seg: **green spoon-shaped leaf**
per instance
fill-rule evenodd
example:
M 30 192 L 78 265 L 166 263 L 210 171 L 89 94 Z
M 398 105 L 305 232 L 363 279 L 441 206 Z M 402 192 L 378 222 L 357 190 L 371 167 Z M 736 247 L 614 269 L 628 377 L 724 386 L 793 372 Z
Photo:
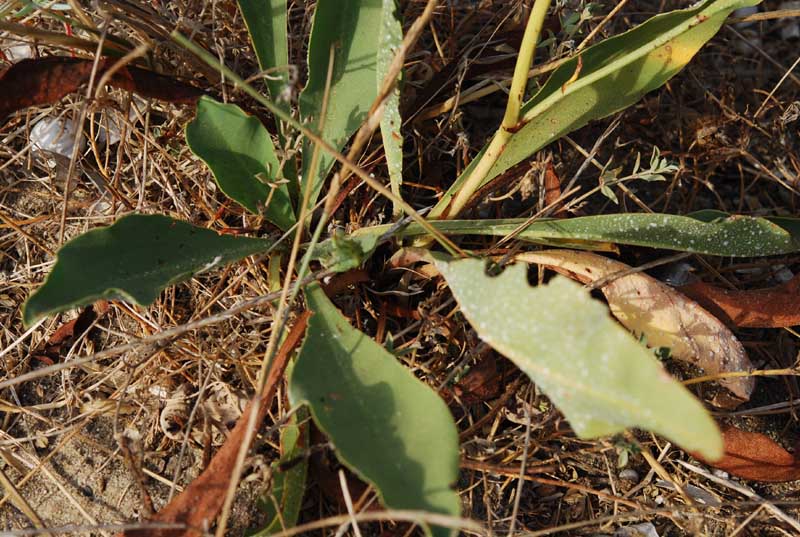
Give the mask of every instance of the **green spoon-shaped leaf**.
M 634 427 L 650 430 L 669 438 L 687 450 L 699 452 L 709 459 L 720 458 L 723 450 L 722 439 L 715 422 L 690 392 L 668 374 L 652 354 L 621 326 L 612 320 L 606 307 L 579 284 L 557 275 L 549 284 L 531 288 L 527 282 L 527 268 L 525 264 L 512 265 L 496 277 L 487 276 L 485 262 L 476 258 L 449 262 L 437 258 L 436 265 L 447 281 L 465 316 L 481 338 L 507 357 L 539 385 L 564 414 L 579 437 L 588 438 L 609 435 Z
M 306 291 L 307 305 L 313 312 L 302 349 L 291 376 L 290 397 L 292 404 L 307 403 L 318 426 L 329 436 L 341 461 L 376 488 L 388 508 L 422 510 L 456 516 L 461 512 L 458 496 L 452 489 L 457 479 L 459 454 L 457 430 L 448 408 L 438 395 L 417 379 L 386 350 L 366 335 L 352 326 L 315 284 Z M 434 528 L 435 535 L 448 535 L 449 531 L 443 528 Z
M 44 316 L 94 302 L 99 299 L 121 299 L 141 305 L 150 305 L 167 286 L 187 279 L 194 275 L 268 249 L 272 241 L 258 239 L 220 235 L 214 231 L 196 226 L 161 215 L 129 215 L 118 220 L 114 225 L 90 231 L 70 241 L 59 250 L 56 263 L 45 282 L 26 302 L 23 312 L 23 321 L 28 327 Z
M 281 183 L 281 169 L 270 135 L 258 119 L 244 113 L 237 105 L 220 103 L 208 97 L 202 97 L 197 106 L 197 116 L 186 128 L 186 140 L 192 152 L 204 161 L 212 171 L 219 187 L 225 194 L 255 214 L 261 214 L 284 231 L 296 222 L 286 184 Z

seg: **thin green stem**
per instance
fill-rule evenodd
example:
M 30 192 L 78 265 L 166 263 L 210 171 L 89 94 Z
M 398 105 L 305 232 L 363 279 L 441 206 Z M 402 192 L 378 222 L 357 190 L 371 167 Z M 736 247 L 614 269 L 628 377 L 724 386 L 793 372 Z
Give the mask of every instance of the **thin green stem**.
M 469 201 L 474 194 L 481 186 L 485 178 L 504 150 L 518 123 L 521 107 L 530 67 L 546 14 L 552 0 L 536 0 L 529 17 L 515 68 L 505 114 L 501 125 L 483 156 L 453 200 L 447 218 L 455 218 Z

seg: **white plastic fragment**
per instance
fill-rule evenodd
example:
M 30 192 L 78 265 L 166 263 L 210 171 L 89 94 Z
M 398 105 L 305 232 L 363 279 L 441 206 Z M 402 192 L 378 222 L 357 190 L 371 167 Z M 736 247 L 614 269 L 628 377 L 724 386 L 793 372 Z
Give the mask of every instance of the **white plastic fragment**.
M 74 147 L 77 129 L 75 122 L 71 119 L 46 117 L 42 119 L 33 126 L 30 133 L 30 141 L 34 150 L 52 153 L 71 158 Z M 80 151 L 84 146 L 84 139 L 82 134 L 78 138 Z
M 654 525 L 649 522 L 648 522 L 622 527 L 615 531 L 614 537 L 660 537 Z
M 130 128 L 125 131 L 125 123 L 121 116 L 121 112 L 109 110 L 104 114 L 100 116 L 96 116 L 97 122 L 95 133 L 95 137 L 96 141 L 99 146 L 114 145 L 120 141 L 123 133 L 129 134 Z M 134 95 L 128 115 L 129 122 L 133 124 L 136 123 L 137 115 L 135 107 L 143 109 L 146 105 L 146 101 Z
M 119 142 L 121 138 L 123 126 L 116 115 L 110 113 L 104 115 L 96 127 L 96 142 L 101 147 L 113 145 Z
M 33 52 L 30 45 L 23 43 L 4 43 L 2 49 L 3 53 L 8 60 L 12 62 L 16 62 L 33 57 Z

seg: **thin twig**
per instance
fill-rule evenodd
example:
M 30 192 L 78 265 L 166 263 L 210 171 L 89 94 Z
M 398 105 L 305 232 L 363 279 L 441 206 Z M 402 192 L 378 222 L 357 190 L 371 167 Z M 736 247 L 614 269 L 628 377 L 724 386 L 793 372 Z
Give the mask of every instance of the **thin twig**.
M 68 362 L 63 362 L 41 368 L 4 381 L 0 382 L 0 390 L 52 374 L 67 369 L 84 365 L 135 350 L 141 346 L 150 345 L 162 345 L 165 341 L 174 339 L 188 332 L 216 324 L 224 321 L 243 312 L 264 305 L 268 305 L 280 297 L 282 291 L 278 291 L 247 300 L 223 312 L 165 330 L 147 337 L 138 338 L 128 343 L 81 358 L 77 358 Z M 313 281 L 322 279 L 334 273 L 330 271 L 324 270 L 313 274 L 301 281 L 297 281 L 292 285 L 301 287 Z

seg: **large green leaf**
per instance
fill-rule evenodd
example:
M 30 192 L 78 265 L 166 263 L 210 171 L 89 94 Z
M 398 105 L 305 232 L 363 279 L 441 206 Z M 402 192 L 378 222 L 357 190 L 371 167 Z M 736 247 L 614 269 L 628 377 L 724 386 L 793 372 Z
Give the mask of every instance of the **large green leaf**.
M 239 6 L 250 36 L 260 67 L 264 71 L 269 71 L 267 79 L 267 85 L 273 100 L 277 99 L 288 82 L 288 71 L 287 8 L 287 0 L 238 0 Z
M 291 376 L 290 397 L 293 404 L 307 403 L 318 426 L 329 436 L 341 461 L 376 488 L 386 506 L 391 508 L 423 510 L 457 516 L 460 512 L 459 498 L 452 488 L 457 480 L 459 455 L 457 430 L 448 408 L 437 394 L 417 379 L 386 350 L 366 335 L 352 326 L 315 284 L 306 291 L 307 305 L 314 313 L 309 323 L 306 339 Z M 447 535 L 447 530 L 438 528 L 436 534 Z
M 29 326 L 43 316 L 90 303 L 103 298 L 121 299 L 141 305 L 150 305 L 167 286 L 187 279 L 196 274 L 268 249 L 272 243 L 267 240 L 220 235 L 214 231 L 160 215 L 128 215 L 110 226 L 90 231 L 70 241 L 59 250 L 56 263 L 44 283 L 26 302 L 23 312 L 24 323 Z
M 761 0 L 706 0 L 692 8 L 658 15 L 633 29 L 588 48 L 556 70 L 540 90 L 522 109 L 520 125 L 501 155 L 484 179 L 482 186 L 509 168 L 527 158 L 549 143 L 595 119 L 606 117 L 635 103 L 646 93 L 659 87 L 680 71 L 718 30 L 730 12 L 735 9 L 758 4 Z M 442 214 L 471 172 L 471 165 L 460 176 L 431 212 L 434 217 Z
M 401 133 L 402 121 L 399 108 L 400 100 L 399 86 L 384 101 L 384 108 L 380 126 L 385 155 L 392 191 L 397 197 L 401 197 L 400 186 L 402 182 L 403 160 L 403 141 Z M 396 0 L 383 0 L 383 22 L 380 28 L 379 44 L 377 60 L 377 88 L 380 90 L 398 49 L 403 42 L 402 26 L 397 11 Z M 397 216 L 402 212 L 400 206 L 394 205 L 394 212 Z
M 325 90 L 331 49 L 333 49 L 333 66 L 330 92 L 322 137 L 334 147 L 340 149 L 366 118 L 369 109 L 376 96 L 376 63 L 379 40 L 379 32 L 382 22 L 382 0 L 318 0 L 309 43 L 308 60 L 309 79 L 300 97 L 300 110 L 303 120 L 308 121 L 316 128 L 319 124 Z M 333 157 L 321 152 L 319 168 L 315 177 L 309 177 L 313 145 L 306 140 L 304 145 L 303 180 L 313 180 L 314 187 L 311 200 L 316 200 L 322 187 L 322 182 L 334 163 Z
M 790 254 L 800 251 L 800 219 L 781 217 L 762 218 L 728 214 L 717 211 L 704 211 L 684 216 L 650 213 L 632 213 L 591 216 L 567 219 L 541 219 L 534 222 L 516 236 L 519 240 L 548 245 L 565 246 L 584 249 L 594 249 L 606 243 L 642 246 L 719 256 L 750 257 Z M 394 225 L 383 225 L 359 229 L 345 239 L 327 240 L 316 247 L 315 257 L 333 270 L 346 270 L 360 264 L 374 249 L 379 239 L 392 231 Z M 524 223 L 526 219 L 504 219 L 500 220 L 431 220 L 430 224 L 445 235 L 463 235 L 506 236 Z M 392 237 L 401 238 L 424 236 L 427 232 L 416 222 L 392 232 Z
M 221 190 L 228 196 L 253 213 L 260 214 L 285 231 L 296 222 L 286 185 L 278 183 L 282 177 L 279 163 L 270 135 L 258 119 L 245 113 L 237 105 L 220 103 L 208 97 L 202 97 L 197 106 L 197 117 L 186 126 L 186 140 L 191 150 L 209 166 Z
M 687 450 L 699 452 L 709 459 L 719 458 L 723 451 L 721 435 L 714 421 L 688 390 L 668 375 L 656 358 L 627 331 L 611 319 L 607 308 L 579 284 L 557 275 L 549 284 L 531 288 L 527 281 L 527 267 L 524 263 L 507 267 L 503 273 L 494 277 L 487 275 L 485 261 L 477 259 L 451 261 L 437 260 L 437 266 L 447 281 L 465 316 L 482 339 L 510 359 L 540 387 L 562 411 L 579 437 L 589 438 L 613 434 L 631 427 L 638 427 L 656 432 L 674 441 Z

